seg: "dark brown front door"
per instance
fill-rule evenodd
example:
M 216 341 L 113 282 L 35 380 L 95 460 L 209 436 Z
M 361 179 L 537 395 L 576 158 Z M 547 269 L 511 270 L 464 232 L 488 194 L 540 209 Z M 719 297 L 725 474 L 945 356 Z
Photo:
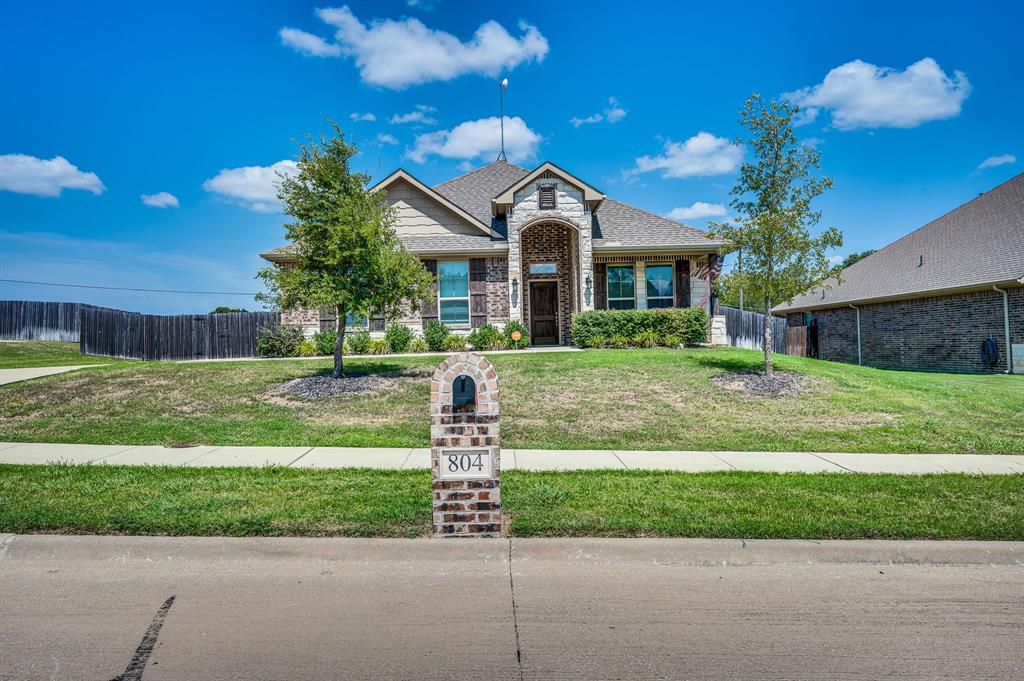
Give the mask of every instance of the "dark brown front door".
M 558 336 L 558 320 L 557 316 L 558 298 L 558 288 L 556 282 L 530 282 L 530 331 L 533 344 L 538 345 L 557 345 L 559 341 Z

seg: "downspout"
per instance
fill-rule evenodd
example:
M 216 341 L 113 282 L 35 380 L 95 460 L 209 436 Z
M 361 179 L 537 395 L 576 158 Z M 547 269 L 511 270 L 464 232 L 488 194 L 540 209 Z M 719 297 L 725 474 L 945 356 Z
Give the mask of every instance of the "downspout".
M 993 290 L 1002 294 L 1003 298 L 1004 328 L 1006 353 L 1007 369 L 1006 373 L 1013 374 L 1013 368 L 1012 347 L 1010 341 L 1010 324 L 1009 317 L 1008 294 L 1005 289 L 1001 289 L 997 286 L 993 285 Z
M 856 311 L 857 346 L 858 354 L 858 365 L 862 365 L 861 331 L 860 314 L 859 307 L 849 303 L 849 307 Z

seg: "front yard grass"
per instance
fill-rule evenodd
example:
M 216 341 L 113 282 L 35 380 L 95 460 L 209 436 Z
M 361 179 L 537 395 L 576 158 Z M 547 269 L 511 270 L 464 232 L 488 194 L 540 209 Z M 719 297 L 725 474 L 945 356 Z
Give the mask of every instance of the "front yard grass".
M 691 474 L 630 471 L 594 471 L 567 473 L 534 473 L 507 471 L 503 481 L 503 509 L 510 517 L 509 534 L 520 537 L 697 537 L 851 539 L 859 538 L 1024 540 L 1024 476 L 810 474 L 783 474 L 736 472 Z M 176 535 L 203 536 L 309 536 L 416 537 L 429 535 L 431 519 L 430 475 L 425 471 L 254 469 L 207 469 L 100 466 L 34 466 L 0 465 L 0 532 L 29 533 Z
M 126 361 L 117 359 L 79 354 L 79 343 L 47 341 L 0 341 L 0 369 L 102 364 Z
M 723 348 L 685 350 L 592 350 L 576 353 L 545 353 L 491 356 L 501 381 L 502 437 L 504 447 L 546 449 L 618 449 L 885 452 L 1015 453 L 1024 452 L 1024 377 L 941 374 L 887 371 L 780 355 L 778 369 L 801 372 L 813 378 L 809 391 L 797 397 L 759 398 L 727 392 L 710 382 L 719 373 L 759 369 L 760 352 Z M 118 362 L 106 367 L 0 387 L 0 441 L 142 444 L 268 445 L 429 447 L 428 408 L 429 379 L 439 357 L 384 358 L 347 360 L 347 371 L 403 376 L 383 391 L 329 402 L 292 399 L 273 392 L 286 381 L 331 370 L 329 360 L 175 363 Z

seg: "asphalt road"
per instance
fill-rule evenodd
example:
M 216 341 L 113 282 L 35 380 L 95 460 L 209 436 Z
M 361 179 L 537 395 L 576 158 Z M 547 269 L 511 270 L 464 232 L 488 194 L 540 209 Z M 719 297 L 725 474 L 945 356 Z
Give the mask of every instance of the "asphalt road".
M 0 536 L 0 679 L 166 680 L 263 679 L 877 679 L 1021 679 L 1024 675 L 1024 543 L 949 542 L 821 542 L 664 540 L 410 540 L 262 539 Z

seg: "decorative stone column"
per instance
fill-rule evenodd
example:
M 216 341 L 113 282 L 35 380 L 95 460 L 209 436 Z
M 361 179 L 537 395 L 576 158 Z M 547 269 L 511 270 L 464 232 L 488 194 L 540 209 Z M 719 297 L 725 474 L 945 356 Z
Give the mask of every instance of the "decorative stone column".
M 449 356 L 436 370 L 431 383 L 430 406 L 431 430 L 431 464 L 433 507 L 433 533 L 435 537 L 465 537 L 500 536 L 503 530 L 500 497 L 500 406 L 498 381 L 494 368 L 486 358 L 474 353 L 460 353 Z

